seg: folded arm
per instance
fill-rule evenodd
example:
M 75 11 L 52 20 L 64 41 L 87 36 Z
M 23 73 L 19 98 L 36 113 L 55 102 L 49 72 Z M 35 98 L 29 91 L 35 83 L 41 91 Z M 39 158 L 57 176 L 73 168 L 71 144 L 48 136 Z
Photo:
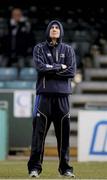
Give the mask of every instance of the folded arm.
M 74 50 L 69 46 L 69 47 L 66 52 L 66 58 L 65 56 L 66 62 L 66 66 L 68 66 L 64 69 L 63 69 L 56 73 L 57 76 L 61 77 L 65 78 L 63 77 L 68 78 L 73 78 L 75 76 L 76 70 L 76 59 Z
M 55 75 L 55 72 L 59 72 L 61 69 L 61 64 L 58 64 L 54 63 L 51 65 L 45 62 L 44 63 L 44 58 L 42 50 L 43 49 L 39 46 L 35 46 L 34 50 L 33 51 L 33 58 L 36 68 L 36 69 L 39 73 L 52 74 L 54 73 Z

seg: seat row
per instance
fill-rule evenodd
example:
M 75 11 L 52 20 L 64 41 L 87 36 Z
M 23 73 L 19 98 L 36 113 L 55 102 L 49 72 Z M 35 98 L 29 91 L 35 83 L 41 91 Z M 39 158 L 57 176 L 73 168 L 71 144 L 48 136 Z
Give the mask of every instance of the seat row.
M 2 67 L 1 69 L 0 67 L 0 81 L 4 80 L 3 81 L 7 80 L 5 81 L 10 80 L 36 80 L 37 78 L 37 73 L 35 69 L 36 68 L 31 67 L 27 67 L 20 69 L 20 71 L 15 67 L 9 67 L 11 68 L 6 67 Z

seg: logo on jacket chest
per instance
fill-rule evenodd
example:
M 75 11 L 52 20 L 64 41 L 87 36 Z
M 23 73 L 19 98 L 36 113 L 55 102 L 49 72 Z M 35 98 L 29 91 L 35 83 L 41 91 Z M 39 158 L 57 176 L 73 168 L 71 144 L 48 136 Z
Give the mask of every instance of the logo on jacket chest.
M 65 58 L 65 54 L 61 53 L 60 56 L 61 58 Z
M 65 58 L 65 54 L 61 53 L 59 56 L 59 57 L 64 58 Z M 47 53 L 47 56 L 50 57 L 52 56 L 51 53 Z

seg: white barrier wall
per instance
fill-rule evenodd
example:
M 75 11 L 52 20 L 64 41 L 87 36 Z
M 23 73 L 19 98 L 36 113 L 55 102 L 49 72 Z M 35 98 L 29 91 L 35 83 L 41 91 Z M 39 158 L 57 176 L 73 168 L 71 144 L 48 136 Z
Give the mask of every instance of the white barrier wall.
M 107 111 L 102 111 L 80 110 L 78 114 L 78 161 L 107 161 Z

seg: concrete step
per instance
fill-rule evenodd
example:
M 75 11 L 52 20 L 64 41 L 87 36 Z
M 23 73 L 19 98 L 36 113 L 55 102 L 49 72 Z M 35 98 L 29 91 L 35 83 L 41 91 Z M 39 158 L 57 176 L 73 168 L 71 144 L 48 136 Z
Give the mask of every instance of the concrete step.
M 95 67 L 100 68 L 100 67 L 105 68 L 106 67 L 107 69 L 107 55 L 99 55 L 94 58 L 95 66 Z
M 86 94 L 88 95 L 84 94 L 74 94 L 73 96 L 72 94 L 71 101 L 71 113 L 72 117 L 73 117 L 77 116 L 77 112 L 82 109 L 82 110 L 87 108 L 87 106 L 92 106 L 96 107 L 95 106 L 101 109 L 101 108 L 103 109 L 107 108 L 107 95 L 100 95 L 100 96 L 96 94 L 97 95 Z
M 89 69 L 85 69 L 84 75 L 85 81 L 92 81 L 90 80 L 95 81 L 107 81 L 107 69 L 100 68 L 94 69 L 96 68 L 91 68 Z
M 54 136 L 50 135 L 52 136 L 48 135 L 46 138 L 45 142 L 46 146 L 57 146 L 57 141 L 55 136 L 53 135 Z M 71 147 L 77 147 L 77 135 L 72 136 L 71 134 L 70 137 L 70 143 Z M 75 130 L 77 133 L 77 122 L 76 125 L 76 130 Z M 71 129 L 71 131 L 72 131 L 72 130 Z
M 82 94 L 80 93 L 89 94 L 107 94 L 107 83 L 98 81 L 97 82 L 93 82 L 89 81 L 90 82 L 84 81 L 80 83 L 76 86 L 75 91 L 75 93 Z
M 14 155 L 17 156 L 24 156 L 25 158 L 25 156 L 29 157 L 30 155 L 31 149 L 29 148 L 16 148 L 12 149 L 11 147 L 9 157 L 11 153 L 11 157 L 12 155 L 11 151 L 12 152 L 14 152 Z M 55 146 L 45 146 L 44 152 L 44 156 L 47 157 L 47 156 L 50 157 L 58 157 L 57 147 Z M 71 147 L 70 150 L 70 156 L 73 157 L 77 157 L 77 147 Z

